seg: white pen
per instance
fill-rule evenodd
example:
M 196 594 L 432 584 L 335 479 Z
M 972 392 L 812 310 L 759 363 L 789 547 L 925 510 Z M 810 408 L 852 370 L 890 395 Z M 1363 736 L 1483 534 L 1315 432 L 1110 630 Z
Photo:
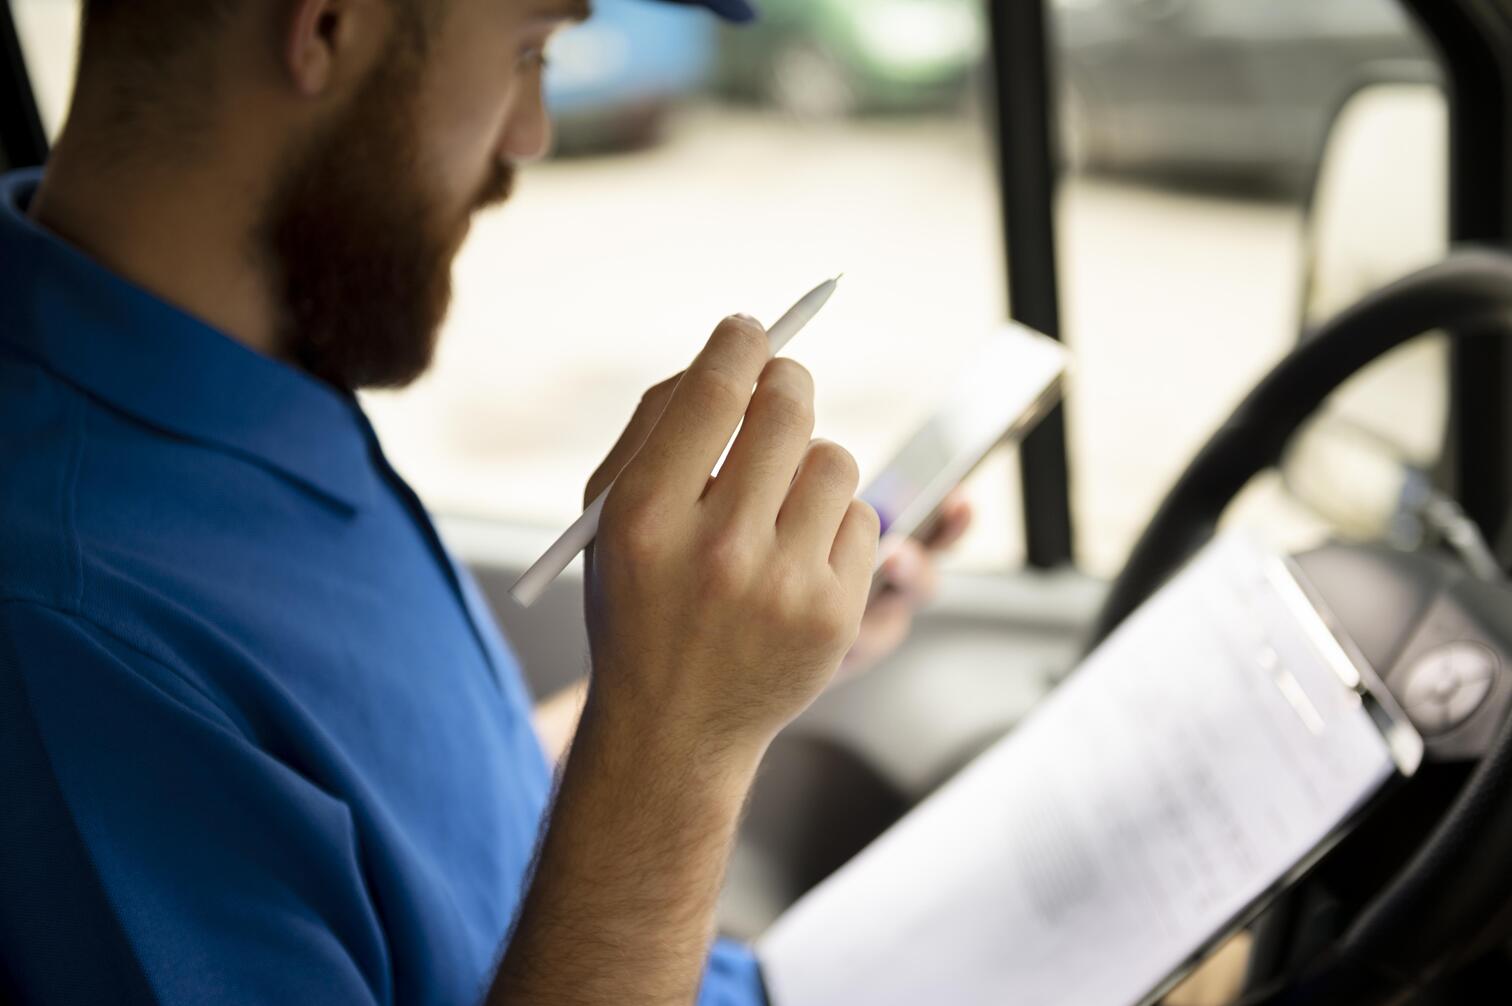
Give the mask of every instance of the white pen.
M 570 563 L 595 537 L 604 503 L 613 486 L 612 482 L 514 584 L 508 593 L 523 607 L 531 606 Z M 812 319 L 832 296 L 841 277 L 836 277 L 821 284 L 803 297 L 767 330 L 771 353 L 774 357 Z

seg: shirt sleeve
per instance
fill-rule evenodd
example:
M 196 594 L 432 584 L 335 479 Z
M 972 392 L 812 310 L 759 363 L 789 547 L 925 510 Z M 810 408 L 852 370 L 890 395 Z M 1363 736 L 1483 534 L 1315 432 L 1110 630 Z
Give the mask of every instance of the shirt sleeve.
M 0 609 L 0 764 L 7 794 L 17 794 L 26 814 L 0 814 L 0 974 L 22 1001 L 42 1003 L 105 1001 L 358 1004 L 391 1001 L 390 969 L 379 919 L 362 877 L 352 816 L 345 805 L 257 747 L 225 712 L 169 668 L 74 616 L 28 603 L 3 602 Z M 97 998 L 89 991 L 108 987 L 116 993 Z
M 767 999 L 755 954 L 749 947 L 729 940 L 721 939 L 714 944 L 696 1006 L 767 1006 Z

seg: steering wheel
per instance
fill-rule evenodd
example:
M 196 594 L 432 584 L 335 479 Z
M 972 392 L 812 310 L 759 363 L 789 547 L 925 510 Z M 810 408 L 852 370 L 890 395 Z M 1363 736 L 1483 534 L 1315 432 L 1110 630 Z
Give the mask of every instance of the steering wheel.
M 1426 332 L 1442 329 L 1455 338 L 1512 331 L 1512 256 L 1481 250 L 1461 251 L 1373 293 L 1318 328 L 1263 378 L 1198 453 L 1163 501 L 1110 590 L 1090 637 L 1095 647 L 1213 536 L 1221 515 L 1240 490 L 1259 472 L 1276 464 L 1301 426 L 1344 381 L 1390 350 Z M 1512 903 L 1512 823 L 1512 716 L 1506 717 L 1480 761 L 1431 833 L 1322 957 L 1276 984 L 1244 998 L 1245 1003 L 1315 1002 L 1372 1004 L 1400 1001 L 1403 990 L 1418 987 L 1452 959 L 1467 952 L 1466 940 Z

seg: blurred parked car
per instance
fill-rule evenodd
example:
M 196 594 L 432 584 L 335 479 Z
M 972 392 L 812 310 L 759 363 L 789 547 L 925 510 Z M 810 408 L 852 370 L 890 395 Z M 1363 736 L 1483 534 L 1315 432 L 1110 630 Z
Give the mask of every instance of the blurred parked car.
M 1438 77 L 1430 54 L 1396 3 L 1366 0 L 1055 0 L 1053 29 L 1061 62 L 1063 154 L 1071 166 L 1102 170 L 1148 171 L 1278 183 L 1294 189 L 1308 182 L 1331 120 L 1353 92 L 1374 83 L 1433 83 Z
M 763 0 L 758 22 L 725 33 L 721 76 L 728 92 L 765 101 L 801 117 L 832 118 L 870 110 L 902 110 L 936 108 L 958 99 L 985 51 L 986 35 L 983 5 L 977 0 Z
M 703 12 L 634 0 L 595 0 L 593 19 L 562 32 L 551 44 L 546 82 L 547 100 L 555 121 L 557 152 L 568 154 L 592 153 L 644 144 L 655 139 L 669 109 L 681 98 L 700 89 L 711 78 L 719 47 L 716 23 Z

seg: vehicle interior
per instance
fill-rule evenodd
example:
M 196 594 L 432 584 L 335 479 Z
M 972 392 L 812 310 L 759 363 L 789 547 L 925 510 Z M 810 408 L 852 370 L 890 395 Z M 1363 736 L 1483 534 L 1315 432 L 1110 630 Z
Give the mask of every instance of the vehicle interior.
M 865 472 L 916 422 L 973 337 L 1008 317 L 1065 342 L 1076 360 L 1064 402 L 1016 451 L 999 451 L 966 483 L 976 520 L 904 644 L 879 668 L 826 694 L 772 747 L 752 795 L 721 903 L 721 929 L 748 940 L 1019 722 L 1222 527 L 1253 527 L 1290 552 L 1427 740 L 1426 764 L 1310 871 L 1193 967 L 1169 1003 L 1501 1003 L 1512 978 L 1512 612 L 1512 186 L 1512 0 L 978 0 L 766 1 L 760 35 L 745 36 L 632 0 L 601 0 L 598 18 L 564 36 L 556 60 L 561 153 L 527 174 L 519 203 L 478 228 L 458 263 L 458 290 L 438 371 L 412 388 L 366 401 L 398 467 L 437 514 L 448 545 L 474 569 L 538 697 L 579 679 L 589 666 L 578 564 L 527 611 L 507 589 L 577 511 L 581 484 L 646 385 L 679 367 L 701 325 L 740 298 L 764 318 L 819 276 L 847 271 L 846 302 L 792 350 L 818 378 L 822 434 L 854 443 Z M 75 0 L 9 0 L 0 19 L 0 169 L 43 163 L 65 104 L 79 12 Z M 1487 671 L 1420 701 L 1436 655 L 1470 644 Z M 729 226 L 753 233 L 740 261 L 711 262 L 700 250 Z M 625 306 L 645 330 L 606 340 L 599 301 Z M 543 275 L 502 286 L 492 277 L 516 262 Z M 611 58 L 633 42 L 651 53 L 637 61 Z M 535 347 L 507 356 L 522 331 Z

